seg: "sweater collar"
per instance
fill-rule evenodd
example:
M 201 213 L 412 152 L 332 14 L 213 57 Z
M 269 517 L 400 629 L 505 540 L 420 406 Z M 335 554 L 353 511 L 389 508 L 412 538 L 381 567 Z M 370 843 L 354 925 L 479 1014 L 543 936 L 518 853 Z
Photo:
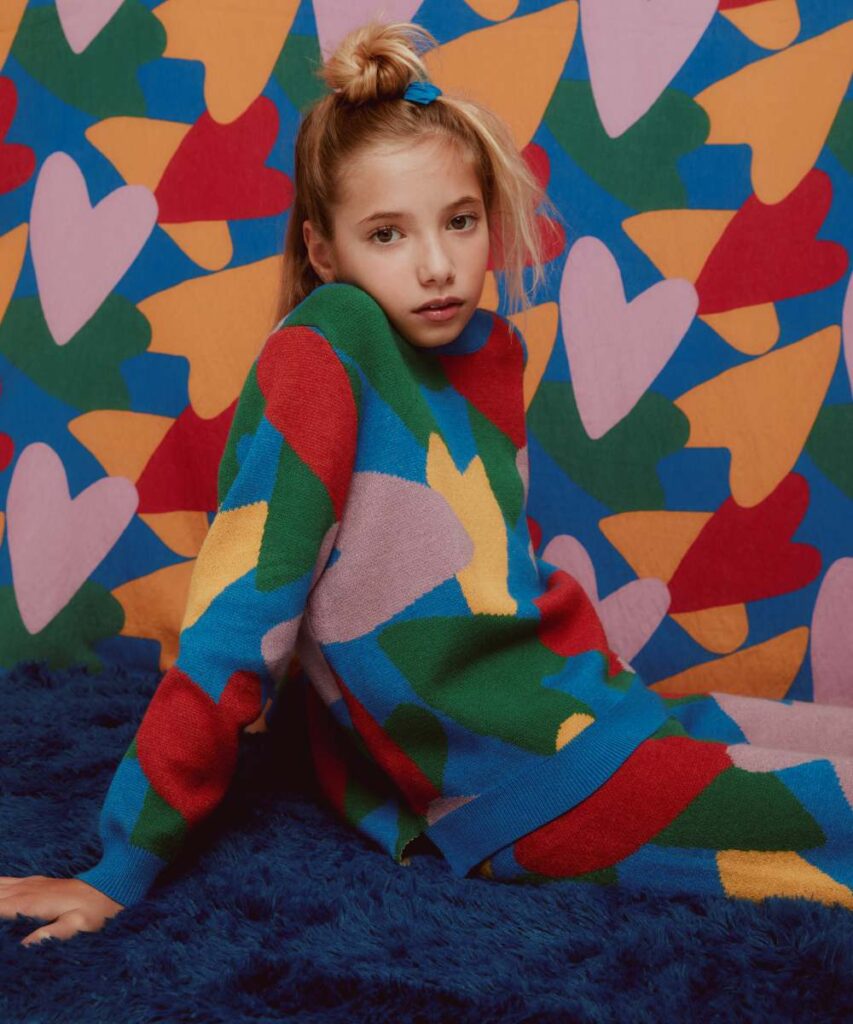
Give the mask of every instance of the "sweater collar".
M 495 314 L 485 309 L 477 308 L 460 334 L 453 340 L 442 345 L 431 347 L 425 350 L 438 355 L 455 355 L 470 354 L 477 351 L 484 346 L 487 342 L 493 327 Z

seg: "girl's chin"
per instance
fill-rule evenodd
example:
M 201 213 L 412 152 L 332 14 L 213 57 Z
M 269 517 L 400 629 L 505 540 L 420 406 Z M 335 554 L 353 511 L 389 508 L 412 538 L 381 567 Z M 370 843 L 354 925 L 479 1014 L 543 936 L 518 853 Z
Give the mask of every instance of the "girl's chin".
M 464 329 L 471 317 L 473 311 L 468 308 L 468 302 L 457 307 L 457 314 L 443 321 L 429 320 L 417 314 L 413 314 L 405 330 L 400 331 L 407 340 L 419 347 L 429 348 L 444 345 L 457 338 Z

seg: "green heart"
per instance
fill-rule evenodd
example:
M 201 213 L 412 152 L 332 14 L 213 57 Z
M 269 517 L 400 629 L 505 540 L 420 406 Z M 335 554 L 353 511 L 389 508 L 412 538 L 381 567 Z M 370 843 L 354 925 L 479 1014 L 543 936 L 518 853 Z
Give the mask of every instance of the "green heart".
M 272 73 L 272 74 L 295 107 L 302 113 L 314 102 L 330 91 L 321 80 L 309 70 L 318 67 L 322 64 L 318 40 L 315 36 L 291 35 L 286 40 Z
M 628 415 L 601 438 L 593 442 L 586 433 L 579 416 L 571 384 L 566 381 L 548 381 L 541 384 L 527 414 L 528 430 L 557 464 L 576 484 L 614 511 L 662 509 L 665 503 L 665 495 L 655 468 L 661 458 L 683 448 L 689 437 L 689 421 L 669 400 L 654 392 L 647 392 Z
M 822 408 L 809 436 L 805 449 L 809 455 L 825 476 L 849 497 L 853 499 L 853 404 L 826 406 Z
M 0 352 L 45 391 L 81 411 L 100 409 L 129 409 L 130 396 L 119 366 L 126 359 L 144 353 L 150 342 L 150 325 L 136 307 L 121 296 L 113 294 L 109 296 L 96 313 L 66 345 L 58 346 L 50 335 L 37 298 L 29 297 L 13 300 L 0 324 Z
M 0 635 L 0 666 L 10 668 L 22 661 L 35 660 L 46 660 L 51 668 L 56 669 L 82 664 L 91 672 L 100 673 L 105 666 L 94 650 L 95 644 L 104 639 L 114 637 L 122 628 L 125 618 L 121 604 L 102 586 L 88 580 L 51 621 L 34 636 L 28 631 L 21 620 L 12 586 L 0 587 L 0 622 L 4 623 Z
M 145 116 L 146 100 L 137 80 L 137 67 L 161 56 L 166 46 L 165 27 L 147 8 L 136 0 L 126 0 L 104 28 L 79 56 L 71 50 L 62 29 L 55 6 L 32 7 L 25 13 L 11 51 L 16 60 L 40 83 L 66 103 L 99 118 L 117 115 Z
M 545 123 L 563 149 L 579 167 L 608 192 L 631 208 L 643 211 L 687 206 L 687 194 L 677 169 L 677 158 L 705 144 L 710 128 L 708 116 L 689 96 L 674 90 L 666 90 L 655 104 L 641 119 L 618 138 L 612 139 L 605 132 L 594 104 L 589 82 L 562 80 L 558 84 L 544 116 Z

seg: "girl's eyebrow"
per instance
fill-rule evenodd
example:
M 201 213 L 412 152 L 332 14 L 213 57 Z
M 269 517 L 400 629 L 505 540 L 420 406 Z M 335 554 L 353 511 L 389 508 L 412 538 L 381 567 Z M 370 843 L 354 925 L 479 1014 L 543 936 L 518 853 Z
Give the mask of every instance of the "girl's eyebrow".
M 359 221 L 359 225 L 378 220 L 400 218 L 407 216 L 404 212 L 398 211 L 378 211 Z M 480 202 L 479 198 L 472 196 L 464 196 L 449 204 L 443 209 L 445 213 L 461 206 Z

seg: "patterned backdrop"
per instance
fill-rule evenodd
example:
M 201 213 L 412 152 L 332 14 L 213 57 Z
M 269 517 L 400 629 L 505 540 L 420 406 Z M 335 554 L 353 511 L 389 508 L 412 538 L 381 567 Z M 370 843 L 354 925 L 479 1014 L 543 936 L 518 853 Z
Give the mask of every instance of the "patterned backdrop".
M 442 43 L 426 60 L 437 85 L 478 98 L 501 114 L 562 216 L 540 224 L 548 249 L 548 280 L 531 311 L 515 318 L 530 348 L 525 380 L 531 464 L 530 525 L 538 554 L 577 576 L 599 608 L 613 647 L 659 690 L 678 693 L 717 690 L 853 704 L 853 301 L 847 248 L 853 216 L 853 103 L 849 96 L 853 35 L 845 0 L 522 0 L 384 0 L 386 20 L 417 20 Z M 216 508 L 216 471 L 242 382 L 275 319 L 281 243 L 292 197 L 292 144 L 301 111 L 323 91 L 312 69 L 345 32 L 381 6 L 365 0 L 57 0 L 2 0 L 0 27 L 0 667 L 42 657 L 54 666 L 113 663 L 163 670 L 172 664 L 194 561 Z M 490 273 L 481 305 L 505 312 L 501 280 Z

